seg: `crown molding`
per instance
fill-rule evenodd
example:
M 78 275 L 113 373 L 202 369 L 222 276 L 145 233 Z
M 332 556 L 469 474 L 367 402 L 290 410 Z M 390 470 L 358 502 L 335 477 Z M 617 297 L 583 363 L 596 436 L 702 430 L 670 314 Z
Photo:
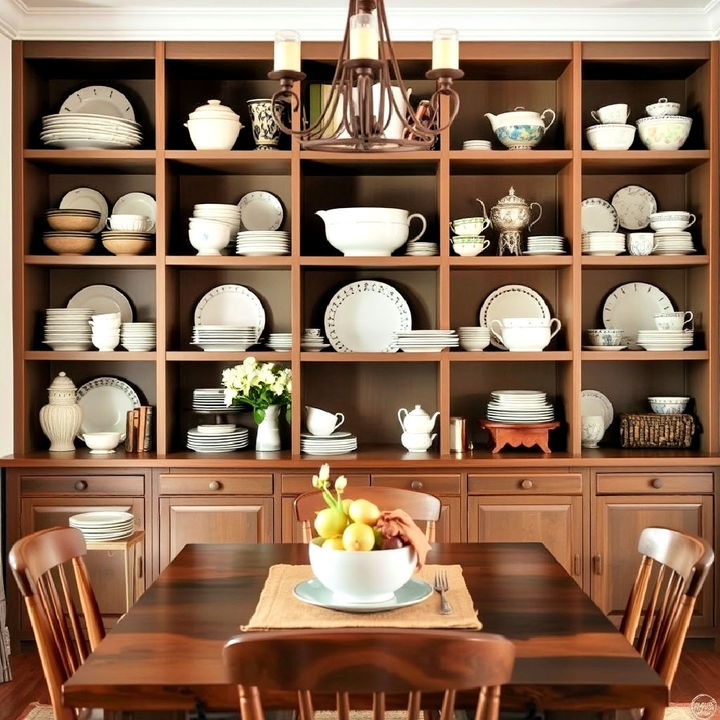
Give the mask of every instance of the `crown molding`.
M 277 27 L 296 28 L 305 40 L 337 40 L 345 21 L 345 8 L 335 0 L 315 0 L 317 12 L 309 13 L 297 2 L 275 2 L 273 6 L 254 0 L 227 7 L 189 6 L 162 6 L 126 4 L 120 7 L 101 5 L 72 6 L 68 5 L 29 6 L 22 0 L 0 0 L 0 33 L 15 39 L 38 40 L 271 40 Z M 560 7 L 555 3 L 529 8 L 484 8 L 469 0 L 450 0 L 442 10 L 442 24 L 462 28 L 462 40 L 496 40 L 634 40 L 642 41 L 709 40 L 720 38 L 720 0 L 709 0 L 704 7 L 666 7 L 592 8 L 580 3 L 574 7 Z M 421 7 L 410 0 L 398 0 L 387 9 L 394 40 L 429 39 L 441 15 L 436 7 Z

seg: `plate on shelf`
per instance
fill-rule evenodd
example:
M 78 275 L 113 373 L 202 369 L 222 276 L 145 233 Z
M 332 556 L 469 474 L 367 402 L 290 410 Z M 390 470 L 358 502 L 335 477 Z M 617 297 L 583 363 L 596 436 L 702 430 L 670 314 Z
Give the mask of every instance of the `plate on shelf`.
M 637 348 L 637 334 L 639 330 L 655 329 L 654 315 L 665 312 L 673 312 L 674 308 L 670 298 L 657 286 L 642 282 L 632 282 L 621 285 L 610 293 L 603 304 L 602 315 L 604 328 L 625 330 L 622 343 Z
M 616 192 L 611 200 L 611 204 L 617 213 L 620 226 L 629 230 L 640 230 L 648 227 L 650 215 L 657 212 L 657 202 L 655 196 L 644 187 L 636 185 L 627 185 Z
M 82 411 L 82 421 L 78 435 L 79 439 L 84 433 L 101 432 L 118 432 L 124 436 L 126 430 L 127 412 L 141 406 L 138 395 L 129 384 L 115 377 L 103 376 L 94 379 L 80 386 L 76 392 L 76 399 Z
M 581 204 L 581 217 L 582 233 L 595 232 L 616 232 L 619 225 L 618 215 L 614 207 L 608 202 L 601 198 L 594 197 L 584 199 Z
M 127 296 L 121 291 L 114 287 L 107 285 L 98 284 L 84 287 L 70 298 L 67 304 L 67 308 L 90 308 L 93 314 L 120 313 L 122 323 L 132 322 L 134 315 L 131 304 Z
M 214 287 L 202 297 L 196 306 L 194 313 L 194 326 L 212 325 L 241 326 L 257 328 L 256 341 L 260 336 L 265 326 L 265 311 L 259 298 L 245 286 L 233 284 L 228 284 Z
M 284 216 L 282 205 L 278 197 L 266 191 L 256 191 L 244 195 L 239 202 L 240 218 L 243 228 L 249 231 L 273 231 L 278 229 L 282 224 Z
M 103 195 L 98 191 L 91 188 L 83 187 L 78 187 L 65 194 L 58 205 L 59 209 L 83 209 L 96 211 L 100 213 L 100 219 L 92 232 L 96 233 L 104 229 L 106 224 L 109 210 L 107 201 Z
M 155 229 L 157 212 L 156 201 L 152 196 L 146 193 L 138 192 L 131 192 L 120 197 L 113 206 L 112 210 L 112 214 L 130 214 L 141 215 L 147 218 L 151 221 L 151 226 L 146 232 L 152 233 Z
M 293 595 L 299 600 L 309 604 L 336 610 L 353 613 L 372 613 L 392 610 L 420 603 L 432 594 L 432 587 L 424 581 L 411 578 L 408 582 L 396 591 L 392 599 L 377 603 L 350 603 L 339 600 L 331 591 L 316 579 L 311 579 L 298 583 L 293 591 Z
M 334 349 L 339 352 L 398 352 L 396 333 L 412 329 L 412 320 L 409 305 L 402 295 L 392 286 L 382 282 L 371 280 L 365 280 L 350 283 L 338 290 L 330 301 L 324 313 L 324 327 L 327 338 Z
M 583 390 L 581 393 L 581 412 L 582 416 L 603 416 L 605 429 L 606 431 L 612 422 L 614 415 L 614 409 L 610 401 L 604 394 L 599 391 L 593 390 Z
M 626 349 L 628 347 L 627 345 L 611 346 L 594 346 L 591 345 L 587 346 L 582 346 L 582 350 L 599 351 L 618 351 Z
M 135 115 L 132 105 L 124 94 L 115 88 L 99 85 L 93 85 L 81 89 L 68 96 L 60 108 L 60 113 L 82 113 L 114 117 L 134 121 Z
M 540 295 L 530 287 L 522 285 L 505 285 L 490 293 L 483 303 L 479 313 L 479 326 L 489 327 L 492 320 L 515 317 L 525 317 L 542 318 L 550 320 L 552 316 L 548 306 Z M 493 346 L 503 350 L 508 349 L 491 334 L 490 341 Z

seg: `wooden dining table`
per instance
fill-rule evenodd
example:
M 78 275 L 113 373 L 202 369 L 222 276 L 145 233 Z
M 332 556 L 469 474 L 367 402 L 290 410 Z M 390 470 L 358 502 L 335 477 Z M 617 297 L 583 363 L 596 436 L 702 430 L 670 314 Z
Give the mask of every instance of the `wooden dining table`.
M 298 544 L 224 545 L 187 545 L 67 682 L 63 689 L 63 701 L 66 706 L 132 710 L 191 709 L 201 704 L 208 709 L 237 709 L 237 690 L 226 681 L 221 652 L 225 642 L 251 618 L 271 566 L 281 563 L 307 564 L 307 546 Z M 516 646 L 516 661 L 510 683 L 503 688 L 503 705 L 524 708 L 530 703 L 545 710 L 599 711 L 613 708 L 664 707 L 668 705 L 668 687 L 585 594 L 541 543 L 459 543 L 435 545 L 427 561 L 433 564 L 460 564 L 485 631 L 506 635 Z M 287 708 L 295 705 L 294 693 L 262 698 L 267 707 Z

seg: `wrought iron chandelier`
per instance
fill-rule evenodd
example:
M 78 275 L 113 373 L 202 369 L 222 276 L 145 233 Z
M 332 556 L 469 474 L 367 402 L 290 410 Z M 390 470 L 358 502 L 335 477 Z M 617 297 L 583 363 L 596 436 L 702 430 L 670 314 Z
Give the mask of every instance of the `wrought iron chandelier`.
M 283 132 L 299 137 L 303 149 L 343 152 L 409 151 L 430 149 L 441 132 L 451 125 L 459 111 L 460 101 L 452 82 L 465 74 L 459 68 L 459 47 L 457 30 L 436 30 L 434 35 L 432 69 L 425 74 L 427 78 L 436 81 L 436 90 L 429 101 L 422 101 L 416 111 L 407 104 L 408 95 L 390 37 L 384 0 L 349 0 L 348 15 L 341 49 L 329 95 L 316 120 L 311 124 L 303 122 L 298 130 L 288 127 L 281 116 L 284 102 L 296 108 L 302 106 L 293 85 L 307 76 L 301 70 L 301 45 L 299 35 L 293 31 L 281 31 L 276 34 L 274 70 L 267 75 L 270 79 L 279 81 L 280 88 L 273 96 L 272 103 L 274 119 Z M 449 117 L 446 124 L 440 128 L 440 97 L 449 96 Z M 394 131 L 401 125 L 400 137 L 386 137 L 392 121 Z

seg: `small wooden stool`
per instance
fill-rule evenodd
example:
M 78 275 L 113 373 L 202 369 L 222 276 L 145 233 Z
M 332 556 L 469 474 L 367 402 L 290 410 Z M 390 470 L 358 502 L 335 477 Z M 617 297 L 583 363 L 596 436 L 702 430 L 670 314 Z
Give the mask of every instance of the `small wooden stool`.
M 549 446 L 549 431 L 560 426 L 560 421 L 526 424 L 519 424 L 495 422 L 487 420 L 480 420 L 480 426 L 489 433 L 493 445 L 492 454 L 497 453 L 506 445 L 517 447 L 521 446 L 529 448 L 538 445 L 543 452 L 547 454 L 551 453 Z

